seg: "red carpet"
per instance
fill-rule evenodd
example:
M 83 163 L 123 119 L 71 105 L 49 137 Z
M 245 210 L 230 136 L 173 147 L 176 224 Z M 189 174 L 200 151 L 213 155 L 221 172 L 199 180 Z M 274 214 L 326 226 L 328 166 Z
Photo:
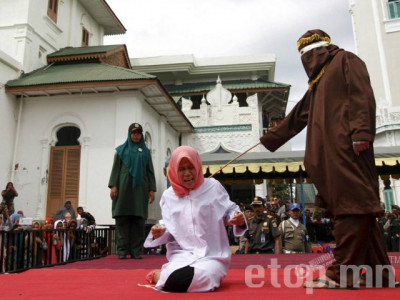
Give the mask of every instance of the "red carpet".
M 256 299 L 294 299 L 298 300 L 314 298 L 325 299 L 353 299 L 357 298 L 372 299 L 398 299 L 400 290 L 387 288 L 379 289 L 339 290 L 310 290 L 302 288 L 302 279 L 296 276 L 294 269 L 283 268 L 289 265 L 307 264 L 328 259 L 327 255 L 306 254 L 302 255 L 233 255 L 232 266 L 220 289 L 212 293 L 190 294 L 183 294 L 163 293 L 140 285 L 146 285 L 144 278 L 148 271 L 154 268 L 158 268 L 166 261 L 164 256 L 144 256 L 144 260 L 118 260 L 116 256 L 109 256 L 104 258 L 82 262 L 78 262 L 55 267 L 29 270 L 21 273 L 0 275 L 0 283 L 1 299 L 47 299 L 52 300 L 64 297 L 71 299 L 91 298 L 96 299 L 164 299 L 239 299 L 244 300 L 249 298 Z M 250 281 L 253 285 L 260 285 L 252 288 L 245 284 L 245 268 L 250 265 L 258 265 L 262 267 L 259 274 Z M 393 264 L 396 269 L 396 276 L 399 280 L 400 272 L 400 253 L 391 253 L 390 256 Z M 280 265 L 279 269 L 270 267 L 272 258 Z

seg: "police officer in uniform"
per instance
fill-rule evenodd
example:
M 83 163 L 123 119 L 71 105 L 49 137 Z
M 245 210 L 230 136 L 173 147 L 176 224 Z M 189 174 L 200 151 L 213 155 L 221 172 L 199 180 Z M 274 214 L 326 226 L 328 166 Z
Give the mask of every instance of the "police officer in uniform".
M 272 216 L 268 216 L 264 211 L 265 208 L 262 201 L 257 198 L 255 198 L 251 204 L 255 212 L 255 216 L 248 224 L 249 229 L 246 233 L 247 240 L 245 250 L 245 254 L 252 253 L 281 253 L 280 233 L 279 229 L 275 220 Z
M 311 248 L 307 232 L 305 225 L 300 222 L 299 218 L 301 214 L 301 206 L 297 203 L 292 203 L 289 207 L 288 212 L 291 217 L 287 220 L 282 221 L 279 227 L 283 235 L 281 235 L 283 248 L 283 253 L 311 253 Z

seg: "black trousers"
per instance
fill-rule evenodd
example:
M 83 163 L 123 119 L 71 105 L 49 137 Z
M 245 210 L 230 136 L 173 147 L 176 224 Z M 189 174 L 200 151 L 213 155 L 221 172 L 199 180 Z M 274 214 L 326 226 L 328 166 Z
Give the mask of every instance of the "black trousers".
M 170 274 L 170 275 L 166 281 L 163 289 L 164 291 L 182 293 L 187 292 L 187 291 L 189 287 L 192 282 L 194 275 L 194 268 L 189 266 L 187 266 L 176 270 Z
M 141 251 L 145 238 L 145 219 L 140 217 L 133 216 L 115 217 L 116 224 L 116 228 L 115 232 L 116 236 L 117 254 L 120 255 L 124 255 L 128 254 L 133 255 L 140 255 Z

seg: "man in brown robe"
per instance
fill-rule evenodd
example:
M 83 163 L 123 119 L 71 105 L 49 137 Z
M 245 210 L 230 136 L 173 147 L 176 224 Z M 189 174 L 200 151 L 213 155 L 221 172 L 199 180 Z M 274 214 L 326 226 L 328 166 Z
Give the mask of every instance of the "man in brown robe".
M 360 284 L 375 286 L 387 286 L 394 283 L 394 275 L 387 255 L 383 246 L 383 240 L 375 216 L 381 212 L 377 171 L 375 166 L 373 144 L 375 133 L 375 124 L 376 110 L 374 97 L 366 66 L 362 60 L 353 53 L 345 51 L 330 43 L 330 36 L 321 30 L 309 30 L 299 39 L 297 44 L 305 70 L 309 78 L 309 88 L 303 97 L 279 125 L 270 129 L 260 140 L 268 150 L 273 151 L 277 149 L 307 126 L 306 150 L 304 163 L 308 174 L 318 190 L 316 205 L 322 207 L 332 217 L 334 224 L 334 236 L 337 244 L 334 254 L 335 260 L 324 276 L 313 281 L 305 283 L 305 287 L 318 288 L 356 287 Z M 361 265 L 371 266 L 373 276 L 359 279 Z M 376 266 L 385 266 L 382 277 Z

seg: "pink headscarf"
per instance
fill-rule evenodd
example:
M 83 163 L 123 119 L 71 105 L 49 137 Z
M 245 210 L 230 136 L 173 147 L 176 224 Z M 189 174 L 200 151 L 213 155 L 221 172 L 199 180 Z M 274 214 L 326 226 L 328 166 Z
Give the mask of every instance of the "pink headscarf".
M 198 152 L 193 148 L 189 146 L 180 146 L 173 151 L 169 164 L 168 169 L 168 177 L 173 189 L 175 194 L 180 197 L 184 196 L 189 194 L 190 190 L 184 187 L 178 176 L 178 171 L 180 163 L 183 158 L 187 158 L 192 165 L 193 165 L 196 172 L 196 183 L 192 190 L 198 188 L 204 181 L 204 177 L 202 171 L 202 163 Z

